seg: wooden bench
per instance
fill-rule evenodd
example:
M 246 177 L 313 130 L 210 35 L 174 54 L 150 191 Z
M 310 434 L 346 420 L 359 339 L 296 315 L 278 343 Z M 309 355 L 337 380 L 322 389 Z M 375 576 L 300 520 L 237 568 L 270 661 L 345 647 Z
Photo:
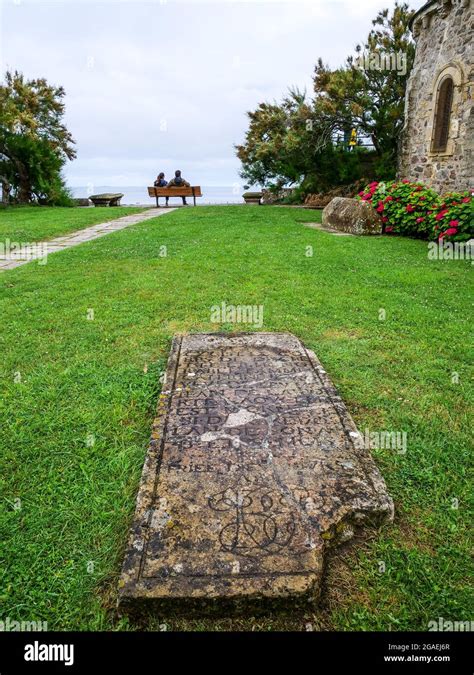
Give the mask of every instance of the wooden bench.
M 189 187 L 148 187 L 148 192 L 149 196 L 156 199 L 156 206 L 159 207 L 159 197 L 193 197 L 194 207 L 196 204 L 196 197 L 202 197 L 201 186 L 191 186 Z

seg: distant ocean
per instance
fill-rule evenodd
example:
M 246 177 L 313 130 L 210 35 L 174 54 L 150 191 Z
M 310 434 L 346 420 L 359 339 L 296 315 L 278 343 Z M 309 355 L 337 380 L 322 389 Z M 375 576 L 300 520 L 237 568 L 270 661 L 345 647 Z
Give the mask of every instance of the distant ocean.
M 201 205 L 210 204 L 233 204 L 244 203 L 242 197 L 243 189 L 236 192 L 232 186 L 201 186 L 203 196 L 196 199 L 196 203 Z M 147 187 L 125 186 L 126 187 L 108 186 L 94 186 L 92 194 L 109 193 L 123 193 L 124 196 L 121 201 L 121 205 L 148 205 L 153 206 L 156 201 L 148 196 Z M 86 197 L 91 194 L 90 187 L 70 187 L 74 197 Z M 181 203 L 181 199 L 177 198 L 170 198 L 170 205 Z M 164 199 L 160 199 L 160 203 L 164 203 Z M 192 204 L 192 197 L 188 199 Z

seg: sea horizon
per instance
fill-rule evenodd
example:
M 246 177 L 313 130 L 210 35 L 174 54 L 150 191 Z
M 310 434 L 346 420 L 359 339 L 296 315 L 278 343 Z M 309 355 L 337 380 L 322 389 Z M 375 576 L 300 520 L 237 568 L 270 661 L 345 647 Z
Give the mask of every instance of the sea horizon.
M 74 198 L 84 198 L 93 194 L 97 194 L 109 192 L 114 193 L 124 193 L 121 201 L 122 205 L 147 205 L 151 206 L 155 205 L 155 199 L 148 196 L 147 186 L 122 186 L 104 185 L 92 186 L 68 186 Z M 201 205 L 212 204 L 243 204 L 244 202 L 242 195 L 245 191 L 243 187 L 236 190 L 236 186 L 201 186 L 203 197 L 197 198 L 196 203 Z M 182 203 L 179 198 L 170 198 L 170 205 Z M 164 203 L 164 197 L 160 200 Z

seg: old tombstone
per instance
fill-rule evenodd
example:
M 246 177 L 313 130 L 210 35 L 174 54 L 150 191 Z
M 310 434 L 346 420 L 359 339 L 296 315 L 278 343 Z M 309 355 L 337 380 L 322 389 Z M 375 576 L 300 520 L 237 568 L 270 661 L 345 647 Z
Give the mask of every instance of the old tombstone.
M 138 496 L 135 516 L 119 586 L 119 606 L 130 611 L 146 609 L 185 611 L 291 608 L 316 601 L 320 588 L 326 549 L 351 537 L 355 529 L 367 523 L 380 523 L 393 517 L 393 505 L 383 480 L 349 414 L 315 355 L 291 334 L 251 333 L 194 335 L 174 338 Z

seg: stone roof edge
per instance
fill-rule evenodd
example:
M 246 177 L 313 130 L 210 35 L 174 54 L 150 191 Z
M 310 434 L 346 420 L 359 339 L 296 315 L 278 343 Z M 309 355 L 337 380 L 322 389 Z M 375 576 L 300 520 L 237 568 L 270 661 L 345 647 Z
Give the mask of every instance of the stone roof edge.
M 413 25 L 416 19 L 428 9 L 434 5 L 438 4 L 438 0 L 428 0 L 420 9 L 416 11 L 414 15 L 412 17 L 409 23 L 409 27 L 412 32 L 413 29 Z

